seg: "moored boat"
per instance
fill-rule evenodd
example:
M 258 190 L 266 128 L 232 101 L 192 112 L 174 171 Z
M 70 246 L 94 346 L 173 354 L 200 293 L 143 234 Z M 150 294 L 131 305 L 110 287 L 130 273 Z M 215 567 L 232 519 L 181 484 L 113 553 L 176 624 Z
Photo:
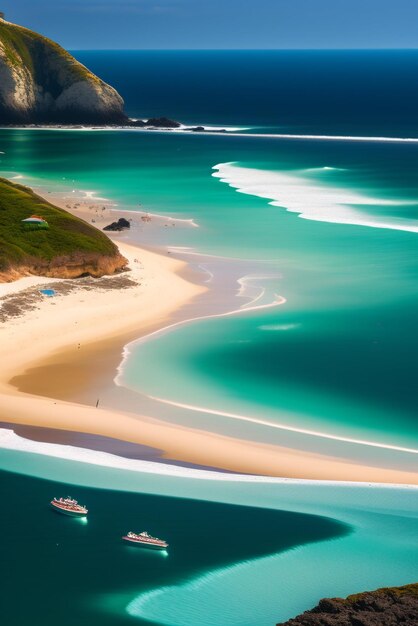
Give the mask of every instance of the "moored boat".
M 50 503 L 52 507 L 55 510 L 66 515 L 74 517 L 83 517 L 88 514 L 88 510 L 85 506 L 81 505 L 75 500 L 69 497 L 65 498 L 58 498 L 60 499 L 54 498 Z
M 169 544 L 164 540 L 153 537 L 146 532 L 145 531 L 138 534 L 130 531 L 126 535 L 121 538 L 132 545 L 136 545 L 140 547 L 153 549 L 158 550 L 166 550 Z

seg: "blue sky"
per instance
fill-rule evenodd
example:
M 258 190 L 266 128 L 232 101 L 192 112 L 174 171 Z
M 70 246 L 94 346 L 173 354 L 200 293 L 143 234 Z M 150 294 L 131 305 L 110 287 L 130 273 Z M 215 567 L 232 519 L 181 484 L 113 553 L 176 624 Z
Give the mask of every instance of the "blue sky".
M 161 49 L 299 48 L 418 48 L 418 0 L 71 0 L 0 0 L 0 10 L 5 11 L 8 19 L 39 31 L 71 49 Z

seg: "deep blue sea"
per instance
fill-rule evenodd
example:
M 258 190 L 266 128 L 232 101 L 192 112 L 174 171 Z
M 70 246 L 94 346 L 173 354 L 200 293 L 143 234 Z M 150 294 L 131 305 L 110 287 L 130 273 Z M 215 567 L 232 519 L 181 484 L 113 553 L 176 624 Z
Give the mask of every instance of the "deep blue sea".
M 345 135 L 418 136 L 418 125 L 416 113 L 418 108 L 418 51 L 383 51 L 123 51 L 113 52 L 75 51 L 75 56 L 111 84 L 124 96 L 128 115 L 142 118 L 164 115 L 189 124 L 241 125 L 261 128 L 265 131 Z
M 228 134 L 198 134 L 112 130 L 0 130 L 0 173 L 50 190 L 91 191 L 128 211 L 139 210 L 193 221 L 199 228 L 173 227 L 150 239 L 146 229 L 134 234 L 142 244 L 158 243 L 197 263 L 221 307 L 223 299 L 240 314 L 195 321 L 141 343 L 131 344 L 118 376 L 119 385 L 138 395 L 138 405 L 169 421 L 230 436 L 317 453 L 373 467 L 413 471 L 417 468 L 418 430 L 417 426 L 418 210 L 418 51 L 290 52 L 75 52 L 76 57 L 119 90 L 132 117 L 166 116 L 187 124 L 228 128 Z M 62 605 L 72 598 L 63 623 L 158 626 L 270 626 L 313 606 L 321 598 L 418 580 L 418 507 L 414 488 L 283 482 L 230 476 L 198 476 L 191 470 L 173 476 L 112 466 L 108 459 L 66 449 L 55 449 L 53 458 L 47 445 L 23 446 L 15 437 L 8 451 L 0 447 L 3 497 L 12 503 L 3 553 L 12 573 L 5 579 L 7 626 L 52 626 L 58 618 L 45 590 L 52 589 Z M 173 547 L 165 561 L 124 550 L 116 540 L 128 523 L 167 538 Z M 53 516 L 42 507 L 48 498 L 68 492 L 92 506 L 87 525 Z M 23 493 L 30 493 L 31 521 L 30 533 L 23 525 Z M 21 583 L 28 588 L 28 602 L 19 604 Z M 68 561 L 65 578 L 58 578 L 63 559 Z M 46 560 L 39 576 L 36 564 Z

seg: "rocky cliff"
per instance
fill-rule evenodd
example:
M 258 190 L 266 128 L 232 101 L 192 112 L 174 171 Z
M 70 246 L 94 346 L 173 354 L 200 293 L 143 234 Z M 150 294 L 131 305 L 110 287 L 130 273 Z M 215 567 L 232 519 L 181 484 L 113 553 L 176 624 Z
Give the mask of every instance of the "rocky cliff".
M 46 122 L 69 123 L 93 123 L 97 124 L 122 123 L 127 120 L 123 110 L 123 100 L 116 90 L 97 77 L 60 46 L 54 42 L 28 29 L 8 22 L 0 17 L 0 124 L 39 123 Z
M 345 599 L 337 598 L 321 600 L 315 608 L 297 617 L 276 626 L 408 626 L 418 626 L 418 583 L 395 588 L 384 588 L 371 592 L 367 592 L 349 596 Z

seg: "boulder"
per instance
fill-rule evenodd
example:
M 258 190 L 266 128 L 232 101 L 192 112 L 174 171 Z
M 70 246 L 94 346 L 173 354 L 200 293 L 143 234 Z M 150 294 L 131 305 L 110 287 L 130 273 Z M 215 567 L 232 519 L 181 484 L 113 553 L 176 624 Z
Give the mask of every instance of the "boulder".
M 130 229 L 130 222 L 124 218 L 119 218 L 118 222 L 113 222 L 102 229 L 105 231 L 122 231 L 128 229 Z

